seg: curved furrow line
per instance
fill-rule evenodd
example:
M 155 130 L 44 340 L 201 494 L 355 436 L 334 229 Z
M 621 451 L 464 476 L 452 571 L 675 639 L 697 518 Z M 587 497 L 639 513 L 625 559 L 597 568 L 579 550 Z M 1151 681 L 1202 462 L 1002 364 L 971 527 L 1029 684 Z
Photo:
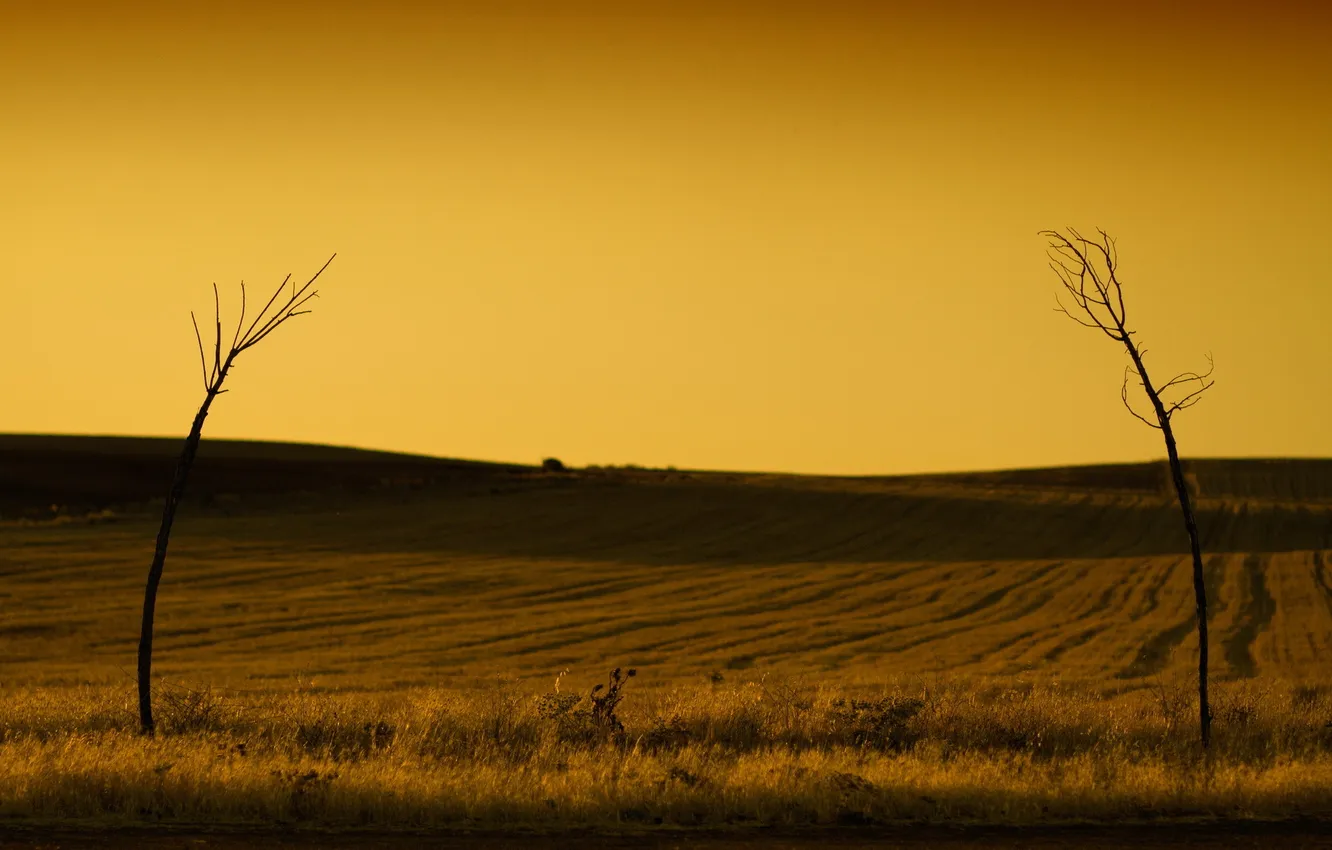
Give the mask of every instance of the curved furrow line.
M 680 625 L 680 620 L 669 616 L 645 617 L 628 616 L 612 620 L 602 619 L 597 624 L 601 627 L 536 644 L 523 644 L 508 651 L 508 656 L 525 656 L 594 643 L 610 638 L 642 638 L 646 632 L 656 629 L 670 629 Z M 732 641 L 737 647 L 754 643 L 754 636 L 749 634 Z M 783 633 L 803 627 L 788 625 L 783 629 Z M 634 647 L 631 643 L 620 649 L 627 651 Z M 702 618 L 689 618 L 688 622 L 696 622 Z
M 793 574 L 788 580 L 774 587 L 772 580 L 767 581 L 762 596 L 766 601 L 756 604 L 754 593 L 745 592 L 743 582 L 721 582 L 706 595 L 707 603 L 700 605 L 693 599 L 681 598 L 666 587 L 655 593 L 653 604 L 659 614 L 673 616 L 676 626 L 717 618 L 724 618 L 783 611 L 799 606 L 808 605 L 855 590 L 856 580 L 850 576 L 831 581 L 829 577 L 817 577 L 795 581 L 799 574 Z M 616 610 L 619 602 L 630 603 L 627 598 L 601 600 L 582 606 L 592 608 L 601 617 L 606 616 L 606 610 Z M 566 617 L 572 612 L 567 606 L 547 612 L 554 617 Z M 534 614 L 546 607 L 529 612 Z
M 777 655 L 798 655 L 801 651 L 819 652 L 877 640 L 887 636 L 936 624 L 942 618 L 936 613 L 931 613 L 924 604 L 915 604 L 910 598 L 903 598 L 895 610 L 890 610 L 879 616 L 870 616 L 861 605 L 850 611 L 844 611 L 839 615 L 838 630 L 819 638 L 809 637 L 807 628 L 805 639 L 797 645 L 779 648 Z M 983 564 L 973 564 L 972 568 L 982 573 L 981 580 L 987 579 L 999 574 L 999 570 Z M 912 617 L 894 616 L 908 611 Z M 951 575 L 956 573 L 955 565 L 949 565 L 955 567 L 947 572 Z
M 747 599 L 748 604 L 739 607 L 727 609 L 726 614 L 730 616 L 744 616 L 769 613 L 774 611 L 793 612 L 800 606 L 841 597 L 856 598 L 862 586 L 861 580 L 856 577 L 847 577 L 832 587 L 826 587 L 827 581 L 809 581 L 783 588 L 769 589 L 750 594 Z M 812 592 L 793 598 L 792 591 L 814 588 Z
M 841 626 L 860 620 L 871 620 L 878 624 L 885 624 L 897 613 L 914 608 L 910 598 L 891 598 L 892 607 L 875 609 L 863 588 L 863 577 L 853 576 L 841 579 L 836 586 L 814 596 L 806 597 L 800 606 L 741 606 L 716 613 L 719 618 L 737 618 L 779 614 L 784 618 L 807 622 L 806 630 L 822 628 L 817 624 L 822 624 L 829 628 L 835 624 Z M 843 599 L 852 601 L 850 605 L 842 604 Z M 830 605 L 819 605 L 819 602 L 834 602 Z M 916 570 L 899 570 L 899 573 L 912 572 Z M 881 625 L 875 625 L 875 629 L 883 629 Z M 895 593 L 891 597 L 903 596 Z
M 948 568 L 934 587 L 921 601 L 918 607 L 923 610 L 928 609 L 939 604 L 958 582 L 956 578 L 957 570 Z M 977 564 L 982 574 L 966 583 L 973 585 L 983 584 L 992 578 L 1000 574 L 999 568 L 986 564 Z M 924 622 L 935 622 L 940 618 L 936 616 L 930 616 Z
M 1134 611 L 1152 610 L 1154 604 L 1143 605 L 1145 597 L 1157 598 L 1170 570 L 1156 561 L 1117 560 L 1101 566 L 1103 572 L 1113 571 L 1113 575 L 1100 575 L 1107 585 L 1094 594 L 1096 600 L 1084 608 L 1072 609 L 1074 616 L 1066 618 L 1067 628 L 1074 631 L 1052 639 L 1042 658 L 1044 663 L 1055 663 L 1101 637 L 1116 638 L 1116 645 L 1132 632 L 1133 626 L 1142 623 Z M 1107 647 L 1105 652 L 1116 653 L 1113 648 Z M 1097 667 L 1105 663 L 1103 659 L 1096 662 Z M 1095 585 L 1089 582 L 1088 588 L 1091 592 Z
M 1138 598 L 1138 603 L 1128 615 L 1134 622 L 1146 619 L 1157 613 L 1161 606 L 1161 595 L 1169 583 L 1180 574 L 1186 561 L 1175 559 L 1168 560 L 1148 560 L 1140 562 L 1144 571 L 1154 575 L 1155 580 L 1146 584 L 1142 594 Z
M 1128 568 L 1124 579 L 1110 581 L 1104 588 L 1100 588 L 1093 582 L 1086 582 L 1085 594 L 1080 604 L 1070 605 L 1069 610 L 1072 621 L 1094 616 L 1109 617 L 1126 606 L 1136 587 L 1143 582 L 1142 574 Z M 1121 566 L 1117 563 L 1097 565 L 1097 578 L 1105 579 L 1100 573 Z
M 202 648 L 216 645 L 220 640 L 261 642 L 268 639 L 285 637 L 295 633 L 302 633 L 362 624 L 368 622 L 374 623 L 410 620 L 420 615 L 415 612 L 382 612 L 370 617 L 358 614 L 313 621 L 304 619 L 259 623 L 236 623 L 228 635 L 219 627 L 194 631 L 209 634 L 210 640 L 192 641 L 174 641 L 167 643 L 170 649 Z
M 994 608 L 1009 594 L 1021 587 L 1037 583 L 1062 565 L 1059 561 L 1036 568 L 1030 576 L 992 591 L 961 609 L 956 609 L 943 616 L 928 621 L 909 624 L 893 624 L 882 628 L 861 630 L 849 638 L 807 645 L 812 651 L 882 640 L 903 631 L 929 631 L 930 627 L 956 621 L 981 611 Z M 928 643 L 944 640 L 956 635 L 979 630 L 1009 616 L 1006 608 L 990 612 L 990 618 L 981 622 L 949 628 L 911 637 L 904 642 L 886 642 L 874 648 L 884 653 L 900 653 Z M 1015 619 L 1019 619 L 1043 607 L 1053 593 L 1037 594 L 1035 599 L 1019 609 Z
M 1114 623 L 1107 619 L 1101 601 L 1107 595 L 1103 592 L 1099 593 L 1094 580 L 1089 578 L 1105 565 L 1085 561 L 1077 570 L 1064 571 L 1057 582 L 1051 582 L 1047 600 L 1042 608 L 1030 611 L 1011 622 L 1015 625 L 1024 620 L 1031 624 L 1030 632 L 1037 636 L 1025 650 L 1041 665 L 1057 658 L 1073 646 L 1067 646 L 1069 631 L 1079 629 L 1086 630 L 1094 625 L 1096 632 L 1107 631 Z M 1113 590 L 1119 583 L 1110 585 Z M 1056 651 L 1057 646 L 1065 647 Z
M 1241 610 L 1238 616 L 1239 624 L 1223 642 L 1225 659 L 1242 678 L 1251 678 L 1256 674 L 1257 666 L 1251 649 L 1257 637 L 1268 628 L 1275 613 L 1276 605 L 1266 586 L 1265 568 L 1270 562 L 1255 553 L 1245 557 L 1242 568 L 1247 579 L 1247 586 Z
M 1088 627 L 1077 633 L 1060 641 L 1043 655 L 1043 660 L 1048 663 L 1054 664 L 1067 653 L 1086 644 L 1096 637 L 1112 628 L 1114 624 L 1106 623 L 1105 624 Z
M 460 649 L 484 646 L 497 647 L 504 644 L 540 636 L 562 635 L 535 646 L 523 643 L 503 651 L 521 654 L 572 646 L 585 641 L 650 628 L 677 628 L 699 622 L 784 612 L 837 595 L 842 588 L 826 587 L 824 582 L 808 581 L 791 586 L 765 590 L 765 596 L 772 598 L 770 603 L 737 607 L 723 603 L 701 609 L 695 605 L 684 610 L 659 609 L 657 615 L 648 619 L 635 618 L 634 613 L 615 606 L 612 601 L 598 605 L 586 618 L 569 620 L 571 612 L 566 609 L 549 611 L 551 619 L 559 618 L 557 623 L 541 624 L 536 622 L 538 612 L 532 611 L 523 620 L 529 624 L 527 628 L 488 635 L 454 644 L 454 648 Z
M 978 633 L 997 625 L 1008 626 L 1015 625 L 1030 616 L 1046 609 L 1059 592 L 1068 588 L 1077 578 L 1070 573 L 1054 571 L 1065 565 L 1061 562 L 1056 562 L 1037 569 L 1030 579 L 1010 588 L 1021 587 L 1021 591 L 1010 597 L 1012 605 L 999 607 L 997 598 L 987 617 L 969 625 L 950 629 L 941 634 L 928 635 L 901 647 L 897 651 L 905 651 L 926 643 L 939 641 L 964 633 Z M 1007 596 L 1007 589 L 1003 595 L 997 591 L 989 596 Z M 951 616 L 946 622 L 959 619 Z
M 1323 551 L 1313 551 L 1312 556 L 1312 562 L 1311 566 L 1314 582 L 1323 594 L 1323 600 L 1331 614 L 1332 612 L 1332 577 L 1329 577 L 1327 565 Z
M 731 650 L 750 650 L 742 654 L 751 659 L 770 656 L 766 650 L 753 649 L 756 644 L 761 645 L 765 641 L 786 636 L 802 630 L 801 626 L 793 626 L 788 623 L 777 623 L 756 627 L 741 637 L 731 636 L 718 641 L 688 645 L 690 658 L 704 659 Z M 690 641 L 691 637 L 681 640 Z M 720 636 L 714 633 L 710 636 Z M 671 641 L 676 644 L 681 641 Z
M 1158 674 L 1165 668 L 1173 651 L 1182 643 L 1187 636 L 1197 631 L 1197 619 L 1190 592 L 1187 605 L 1188 614 L 1172 626 L 1158 631 L 1145 641 L 1132 661 L 1114 675 L 1119 679 L 1142 678 Z M 1204 569 L 1204 579 L 1208 587 L 1217 587 L 1225 569 L 1225 559 L 1220 556 L 1212 556 Z M 1226 608 L 1224 603 L 1214 605 L 1209 597 L 1209 621 L 1211 621 L 1214 607 L 1218 613 Z
M 947 622 L 969 617 L 981 611 L 998 605 L 1008 594 L 1044 577 L 1064 565 L 1060 560 L 1043 565 L 1034 570 L 1031 575 L 1022 579 L 989 592 L 979 599 L 965 606 L 953 610 L 938 621 Z
M 1125 612 L 1134 597 L 1148 580 L 1150 571 L 1134 567 L 1134 562 L 1114 561 L 1110 563 L 1094 564 L 1086 577 L 1079 579 L 1077 586 L 1086 589 L 1080 600 L 1052 600 L 1052 609 L 1067 613 L 1050 623 L 1050 636 L 1033 647 L 1042 665 L 1056 663 L 1070 652 L 1079 649 L 1102 635 L 1122 633 L 1132 622 Z
M 956 666 L 960 668 L 973 667 L 984 662 L 988 667 L 1004 655 L 1004 651 L 1033 638 L 1037 634 L 1035 630 L 1026 630 L 995 641 L 987 646 L 985 650 L 973 653 L 969 658 L 956 662 Z
M 508 603 L 528 608 L 598 600 L 646 587 L 658 587 L 659 581 L 653 576 L 626 577 L 620 574 L 551 587 L 546 586 L 504 595 L 490 601 L 497 604 Z
M 755 575 L 748 573 L 741 575 L 718 576 L 706 583 L 691 582 L 678 584 L 663 585 L 651 592 L 649 605 L 665 610 L 678 610 L 688 613 L 702 613 L 724 612 L 740 606 L 754 603 L 754 595 L 747 585 L 762 582 L 767 590 L 766 598 L 778 598 L 802 588 L 817 587 L 823 583 L 816 581 L 797 581 L 787 576 L 775 576 Z M 650 594 L 644 593 L 645 602 Z
M 827 588 L 816 594 L 808 595 L 792 604 L 774 605 L 744 605 L 717 612 L 716 616 L 725 619 L 732 618 L 739 619 L 756 616 L 773 615 L 807 624 L 821 620 L 834 620 L 844 622 L 848 620 L 848 615 L 840 601 L 846 598 L 854 598 L 861 588 L 857 581 L 842 586 Z M 885 619 L 896 612 L 891 609 L 877 613 L 876 620 Z M 900 602 L 898 610 L 908 608 L 908 602 Z M 854 610 L 864 612 L 863 605 Z
M 664 636 L 654 642 L 637 644 L 634 649 L 645 651 L 658 652 L 672 650 L 687 650 L 690 655 L 698 654 L 704 642 L 717 639 L 732 640 L 736 632 L 745 630 L 745 625 L 737 625 L 723 629 L 704 629 L 681 635 Z
M 936 604 L 955 586 L 957 573 L 956 564 L 939 564 L 944 574 L 940 579 L 935 587 L 921 603 L 922 608 Z M 1001 573 L 1000 569 L 989 562 L 977 562 L 967 566 L 980 571 L 981 575 L 970 579 L 968 583 L 972 585 L 981 584 Z
M 853 616 L 868 609 L 877 609 L 884 615 L 912 609 L 924 609 L 938 601 L 945 587 L 960 573 L 975 570 L 984 573 L 975 581 L 983 581 L 997 574 L 999 570 L 987 564 L 958 565 L 926 562 L 898 570 L 871 585 L 856 588 L 855 592 L 847 595 L 845 603 L 826 610 L 825 616 Z M 917 599 L 916 595 L 928 588 L 934 588 L 924 599 Z M 931 573 L 943 573 L 936 576 Z

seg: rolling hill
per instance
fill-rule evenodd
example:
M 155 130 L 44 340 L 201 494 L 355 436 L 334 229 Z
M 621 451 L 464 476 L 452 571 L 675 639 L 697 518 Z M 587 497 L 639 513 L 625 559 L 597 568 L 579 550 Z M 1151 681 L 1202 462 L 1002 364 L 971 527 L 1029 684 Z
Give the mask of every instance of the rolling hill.
M 299 675 L 330 686 L 373 688 L 479 680 L 499 675 L 545 679 L 568 667 L 590 679 L 614 665 L 637 666 L 647 682 L 665 683 L 717 672 L 729 677 L 792 675 L 865 682 L 920 675 L 1061 677 L 1126 686 L 1184 674 L 1194 665 L 1192 594 L 1186 541 L 1161 463 L 900 477 L 838 477 L 598 468 L 554 473 L 523 467 L 324 447 L 205 440 L 186 508 L 177 522 L 158 605 L 157 669 L 168 676 L 246 689 L 286 687 Z M 132 669 L 142 588 L 158 520 L 151 500 L 166 492 L 178 440 L 0 436 L 0 685 L 126 682 Z M 1199 499 L 1212 609 L 1214 671 L 1221 677 L 1332 681 L 1325 659 L 1332 658 L 1332 460 L 1190 460 L 1187 470 Z

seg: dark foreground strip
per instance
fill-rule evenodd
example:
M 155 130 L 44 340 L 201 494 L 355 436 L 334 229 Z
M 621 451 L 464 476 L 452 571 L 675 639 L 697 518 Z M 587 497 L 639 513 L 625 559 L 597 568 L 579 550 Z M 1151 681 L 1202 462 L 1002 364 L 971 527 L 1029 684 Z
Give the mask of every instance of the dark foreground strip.
M 0 825 L 0 848 L 7 850 L 84 850 L 88 848 L 142 848 L 146 850 L 234 850 L 253 847 L 296 848 L 334 848 L 340 850 L 405 850 L 409 848 L 458 848 L 462 850 L 507 850 L 511 848 L 566 848 L 582 850 L 854 850 L 939 847 L 955 850 L 966 848 L 1135 848 L 1254 848 L 1292 850 L 1299 848 L 1332 848 L 1332 821 L 1302 821 L 1269 822 L 1243 821 L 1195 823 L 1018 827 L 911 825 L 841 829 L 771 830 L 756 828 L 728 832 L 668 831 L 616 834 L 585 832 L 387 832 L 178 827 L 79 829 L 50 826 Z

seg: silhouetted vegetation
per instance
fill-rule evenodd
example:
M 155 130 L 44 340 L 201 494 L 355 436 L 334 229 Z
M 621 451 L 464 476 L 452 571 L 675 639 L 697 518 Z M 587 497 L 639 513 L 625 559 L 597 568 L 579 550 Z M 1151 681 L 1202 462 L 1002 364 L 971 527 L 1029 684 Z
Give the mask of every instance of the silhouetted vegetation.
M 1172 415 L 1194 405 L 1213 384 L 1211 363 L 1206 373 L 1184 372 L 1159 385 L 1152 383 L 1143 359 L 1145 351 L 1133 338 L 1134 334 L 1127 326 L 1122 284 L 1117 275 L 1118 257 L 1114 240 L 1099 229 L 1100 241 L 1089 240 L 1070 227 L 1068 237 L 1056 231 L 1042 231 L 1050 240 L 1048 255 L 1068 297 L 1072 299 L 1077 316 L 1059 301 L 1059 310 L 1082 326 L 1102 331 L 1109 339 L 1123 345 L 1132 363 L 1126 367 L 1120 398 L 1129 412 L 1145 424 L 1163 432 L 1170 471 L 1189 541 L 1192 556 L 1198 638 L 1198 680 L 1200 735 L 1203 748 L 1209 746 L 1211 717 L 1208 698 L 1208 650 L 1207 597 L 1199 531 L 1171 423 Z M 1127 396 L 1130 376 L 1136 377 L 1152 408 L 1152 419 L 1137 412 Z M 1178 389 L 1180 397 L 1165 401 L 1163 395 Z
M 205 397 L 194 419 L 181 451 L 170 490 L 166 499 L 145 590 L 137 664 L 140 726 L 144 734 L 151 735 L 154 730 L 151 693 L 151 675 L 154 619 L 157 593 L 166 557 L 171 530 L 201 439 L 204 422 L 215 399 L 227 390 L 222 388 L 226 378 L 239 355 L 260 342 L 291 318 L 310 312 L 301 308 L 318 294 L 310 288 L 332 261 L 332 256 L 300 290 L 293 283 L 290 297 L 269 315 L 291 279 L 288 274 L 250 325 L 246 326 L 245 286 L 241 283 L 241 310 L 233 337 L 224 357 L 220 301 L 215 283 L 215 333 L 210 367 L 198 325 L 192 314 L 201 365 Z

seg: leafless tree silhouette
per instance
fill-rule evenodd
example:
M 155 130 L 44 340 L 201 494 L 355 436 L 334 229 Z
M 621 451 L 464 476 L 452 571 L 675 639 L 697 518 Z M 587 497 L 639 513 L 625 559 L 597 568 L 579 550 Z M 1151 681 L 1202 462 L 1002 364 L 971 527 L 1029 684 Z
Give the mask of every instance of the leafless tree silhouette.
M 222 386 L 237 357 L 263 340 L 289 319 L 311 311 L 302 308 L 318 295 L 312 286 L 332 261 L 334 254 L 305 285 L 299 288 L 291 281 L 290 295 L 284 303 L 278 303 L 292 277 L 287 275 L 258 315 L 246 326 L 246 291 L 243 281 L 241 285 L 241 312 L 232 341 L 224 356 L 219 293 L 215 283 L 215 334 L 212 363 L 210 368 L 197 321 L 191 311 L 202 368 L 205 397 L 196 415 L 179 457 L 170 491 L 166 500 L 145 591 L 137 665 L 140 726 L 142 734 L 152 735 L 155 728 L 152 710 L 151 685 L 152 644 L 156 597 L 166 557 L 171 529 L 190 469 L 196 456 L 205 419 L 215 398 L 226 391 Z
M 1152 383 L 1143 360 L 1146 350 L 1134 340 L 1134 332 L 1128 329 L 1121 282 L 1117 275 L 1118 261 L 1116 243 L 1105 231 L 1098 229 L 1099 240 L 1085 239 L 1076 229 L 1068 228 L 1068 237 L 1056 231 L 1043 231 L 1039 234 L 1048 238 L 1047 255 L 1072 305 L 1068 305 L 1056 294 L 1057 309 L 1079 324 L 1099 331 L 1125 347 L 1130 359 L 1121 389 L 1121 400 L 1130 413 L 1144 423 L 1163 432 L 1171 474 L 1191 546 L 1199 647 L 1199 716 L 1202 747 L 1209 747 L 1211 716 L 1208 694 L 1208 654 L 1207 603 L 1199 534 L 1171 423 L 1173 414 L 1193 406 L 1214 383 L 1211 377 L 1215 365 L 1208 355 L 1209 368 L 1205 373 L 1185 372 L 1158 386 Z M 1151 419 L 1136 411 L 1129 399 L 1129 381 L 1136 376 L 1152 407 Z M 1171 402 L 1166 395 L 1177 397 Z

